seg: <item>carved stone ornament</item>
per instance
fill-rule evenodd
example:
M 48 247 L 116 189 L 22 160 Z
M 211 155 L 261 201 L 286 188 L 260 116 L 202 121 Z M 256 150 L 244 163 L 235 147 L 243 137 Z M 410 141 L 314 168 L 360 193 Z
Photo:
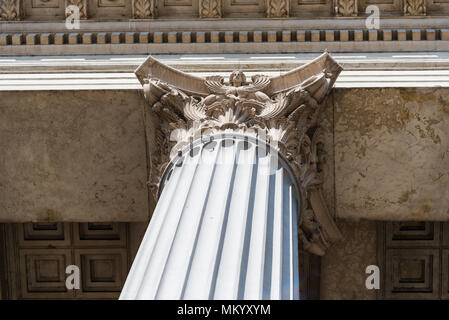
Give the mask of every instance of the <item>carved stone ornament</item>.
M 222 16 L 222 0 L 200 0 L 199 3 L 199 14 L 200 18 L 221 18 Z
M 266 14 L 268 18 L 281 18 L 288 17 L 290 9 L 289 4 L 289 0 L 266 0 Z
M 65 2 L 65 6 L 66 8 L 71 5 L 74 5 L 78 7 L 79 9 L 80 19 L 86 19 L 88 18 L 87 9 L 87 0 L 66 0 Z M 66 16 L 68 16 L 72 13 L 66 11 Z
M 419 16 L 426 15 L 426 0 L 404 0 L 404 15 L 409 16 Z
M 357 7 L 358 5 L 357 0 L 334 0 L 334 6 L 335 16 L 341 16 L 346 17 L 353 16 L 357 16 L 358 12 L 358 8 Z
M 0 20 L 11 21 L 19 20 L 22 18 L 23 14 L 22 1 L 20 0 L 1 0 L 0 3 Z
M 138 19 L 144 19 L 155 18 L 157 15 L 157 0 L 133 0 L 132 2 L 132 6 L 133 18 Z
M 164 169 L 170 161 L 170 152 L 173 157 L 176 152 L 202 134 L 206 129 L 211 134 L 222 132 L 233 132 L 251 135 L 262 134 L 276 145 L 278 149 L 286 158 L 295 172 L 301 195 L 300 238 L 308 251 L 318 255 L 323 255 L 328 247 L 341 237 L 340 233 L 326 207 L 321 190 L 321 180 L 317 168 L 317 145 L 319 141 L 319 135 L 315 134 L 318 126 L 317 120 L 325 98 L 329 93 L 342 68 L 328 53 L 324 53 L 313 61 L 275 78 L 262 75 L 253 75 L 249 80 L 241 70 L 232 72 L 227 82 L 221 75 L 201 78 L 178 71 L 150 57 L 136 70 L 136 74 L 144 89 L 144 93 L 158 124 L 156 131 L 156 152 L 150 153 L 151 163 L 149 184 L 155 198 Z M 173 135 L 175 128 L 177 133 Z

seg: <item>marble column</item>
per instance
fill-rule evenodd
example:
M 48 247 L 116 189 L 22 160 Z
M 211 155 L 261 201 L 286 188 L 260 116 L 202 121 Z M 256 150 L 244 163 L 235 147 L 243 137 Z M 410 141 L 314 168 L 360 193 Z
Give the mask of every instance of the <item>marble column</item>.
M 120 299 L 299 299 L 299 292 L 297 216 L 298 204 L 298 190 L 290 167 L 280 154 L 264 142 L 253 137 L 235 134 L 222 134 L 200 139 L 182 151 L 182 155 L 173 160 L 164 174 L 162 191 L 155 211 L 125 284 Z
M 142 86 L 149 108 L 147 115 L 152 115 L 146 122 L 150 172 L 148 184 L 152 195 L 158 201 L 150 223 L 123 289 L 120 299 L 299 299 L 298 238 L 309 252 L 321 255 L 341 236 L 325 205 L 320 188 L 321 180 L 317 165 L 319 158 L 317 153 L 320 135 L 316 134 L 320 110 L 342 68 L 326 52 L 311 62 L 279 76 L 254 75 L 250 77 L 240 70 L 235 70 L 226 78 L 220 75 L 201 78 L 174 69 L 150 57 L 135 72 Z

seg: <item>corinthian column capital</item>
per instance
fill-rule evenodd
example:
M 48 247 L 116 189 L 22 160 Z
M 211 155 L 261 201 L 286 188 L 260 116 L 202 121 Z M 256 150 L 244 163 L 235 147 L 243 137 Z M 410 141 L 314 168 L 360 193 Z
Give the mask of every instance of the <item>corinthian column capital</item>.
M 160 193 L 153 215 L 121 294 L 120 299 L 299 299 L 299 268 L 298 243 L 300 239 L 305 249 L 317 255 L 323 255 L 328 247 L 341 236 L 327 210 L 321 191 L 321 183 L 317 170 L 316 132 L 318 113 L 342 68 L 326 53 L 309 63 L 278 77 L 254 75 L 250 78 L 240 70 L 233 71 L 228 78 L 213 76 L 205 78 L 195 77 L 173 69 L 150 57 L 135 73 L 144 87 L 145 97 L 151 108 L 152 127 L 156 127 L 156 135 L 147 140 L 155 152 L 150 152 L 152 190 Z
M 247 76 L 240 70 L 233 71 L 227 78 L 219 76 L 200 78 L 173 69 L 150 57 L 135 72 L 144 88 L 145 96 L 157 121 L 158 126 L 155 139 L 157 146 L 151 160 L 150 186 L 156 199 L 162 174 L 172 158 L 187 145 L 200 137 L 225 132 L 232 132 L 263 139 L 287 159 L 297 179 L 301 194 L 300 235 L 306 249 L 315 254 L 323 255 L 328 247 L 339 238 L 340 234 L 326 208 L 321 192 L 321 180 L 317 168 L 317 145 L 320 140 L 316 132 L 318 117 L 323 106 L 323 102 L 331 90 L 342 68 L 328 53 L 324 53 L 313 61 L 275 78 L 262 75 Z

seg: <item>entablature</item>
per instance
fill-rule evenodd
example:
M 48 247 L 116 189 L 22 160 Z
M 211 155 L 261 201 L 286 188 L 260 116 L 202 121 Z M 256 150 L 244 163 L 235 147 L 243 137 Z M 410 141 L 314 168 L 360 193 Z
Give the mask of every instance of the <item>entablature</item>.
M 14 21 L 19 20 L 44 21 L 49 20 L 61 20 L 72 13 L 65 8 L 69 6 L 78 7 L 81 19 L 105 20 L 137 20 L 160 19 L 201 19 L 252 18 L 289 19 L 313 17 L 325 17 L 348 18 L 360 16 L 369 16 L 366 12 L 373 5 L 377 6 L 383 16 L 436 16 L 449 15 L 449 2 L 445 1 L 423 0 L 399 0 L 383 1 L 361 0 L 320 0 L 314 1 L 304 0 L 168 0 L 28 0 L 2 0 L 2 6 L 0 6 L 0 20 Z
M 63 57 L 47 56 L 25 57 L 12 56 L 0 58 L 0 91 L 36 90 L 138 90 L 142 87 L 133 72 L 144 61 L 147 56 L 133 55 L 112 56 L 67 56 Z M 449 87 L 449 53 L 443 52 L 421 52 L 419 53 L 361 53 L 340 54 L 332 56 L 344 69 L 335 83 L 335 88 L 411 87 Z M 232 54 L 213 54 L 209 55 L 155 55 L 157 59 L 170 66 L 187 73 L 201 77 L 216 75 L 227 77 L 232 70 L 243 68 L 249 76 L 262 73 L 272 76 L 276 76 L 311 61 L 314 55 L 310 54 Z
M 159 20 L 116 22 L 81 21 L 79 29 L 67 29 L 65 22 L 29 22 L 25 21 L 0 23 L 0 56 L 23 55 L 104 55 L 119 54 L 123 55 L 174 54 L 252 54 L 275 53 L 316 53 L 328 50 L 333 53 L 342 52 L 428 52 L 448 51 L 449 46 L 449 29 L 447 25 L 448 18 L 426 17 L 402 18 L 381 18 L 378 29 L 367 29 L 365 18 L 358 17 L 343 19 L 320 19 L 292 20 L 254 19 L 250 20 L 234 19 L 206 20 Z

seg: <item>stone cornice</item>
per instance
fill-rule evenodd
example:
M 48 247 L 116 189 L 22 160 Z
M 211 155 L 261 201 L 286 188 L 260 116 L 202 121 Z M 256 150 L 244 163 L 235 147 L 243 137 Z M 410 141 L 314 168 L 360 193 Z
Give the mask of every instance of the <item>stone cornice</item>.
M 281 27 L 286 29 L 309 30 L 315 29 L 324 30 L 330 29 L 337 30 L 343 30 L 366 29 L 366 19 L 361 17 L 356 18 L 344 18 L 340 19 L 324 18 L 316 18 L 298 19 L 294 18 L 278 20 L 262 19 L 253 19 L 249 18 L 241 19 L 234 18 L 230 19 L 210 20 L 187 19 L 183 20 L 176 19 L 168 20 L 152 20 L 144 21 L 140 20 L 128 21 L 97 21 L 93 20 L 81 21 L 79 32 L 126 32 L 130 31 L 139 32 L 152 32 L 159 31 L 163 32 L 188 30 L 189 31 L 252 31 L 261 30 L 266 31 Z M 380 17 L 380 29 L 386 29 L 439 28 L 448 29 L 448 16 L 443 16 L 439 17 Z M 36 22 L 28 21 L 0 21 L 0 32 L 61 32 L 68 31 L 64 21 L 40 21 Z
M 249 72 L 284 72 L 310 61 L 314 58 L 315 54 L 297 54 L 214 54 L 192 55 L 187 54 L 175 55 L 153 55 L 160 61 L 169 66 L 185 72 L 201 73 L 214 72 L 229 72 L 242 66 Z M 46 56 L 22 57 L 18 56 L 0 57 L 0 73 L 60 73 L 68 72 L 122 72 L 131 73 L 146 60 L 146 55 L 123 56 L 119 55 L 105 55 L 101 56 L 89 55 L 81 56 Z M 394 52 L 392 53 L 345 53 L 332 56 L 338 63 L 344 67 L 343 73 L 348 71 L 389 70 L 394 71 L 405 70 L 409 71 L 416 70 L 449 70 L 449 52 L 420 52 L 416 53 Z
M 137 90 L 141 88 L 139 81 L 135 78 L 133 71 L 145 60 L 144 56 L 79 56 L 75 57 L 10 57 L 0 58 L 0 90 L 104 90 Z M 449 87 L 449 53 L 400 53 L 384 54 L 340 54 L 333 56 L 345 69 L 340 75 L 334 87 L 341 88 L 382 87 Z M 225 55 L 182 56 L 168 55 L 156 57 L 161 61 L 179 70 L 202 77 L 217 74 L 226 77 L 233 69 L 244 68 L 250 76 L 261 72 L 271 76 L 278 75 L 310 61 L 313 55 L 308 54 L 260 55 Z
M 365 26 L 365 19 L 327 20 L 252 20 L 187 21 L 115 22 L 82 22 L 80 30 L 67 30 L 64 23 L 0 23 L 0 55 L 52 55 L 97 54 L 171 54 L 232 53 L 321 52 L 326 49 L 333 52 L 377 52 L 412 51 L 447 51 L 449 47 L 449 30 L 447 26 L 447 19 L 440 18 L 388 19 L 381 19 L 379 30 L 368 30 Z
M 449 40 L 427 40 L 415 41 L 411 40 L 395 41 L 371 41 L 367 40 L 353 41 L 308 41 L 300 42 L 296 41 L 262 42 L 238 42 L 200 43 L 196 42 L 182 43 L 148 43 L 124 42 L 97 44 L 82 44 L 79 39 L 84 39 L 93 35 L 81 35 L 76 33 L 66 34 L 45 34 L 44 38 L 48 40 L 53 44 L 46 45 L 36 44 L 43 37 L 34 33 L 29 35 L 15 34 L 0 34 L 0 56 L 51 56 L 96 55 L 135 55 L 152 53 L 153 54 L 261 54 L 270 53 L 275 54 L 280 52 L 285 53 L 317 53 L 327 49 L 335 53 L 348 53 L 357 52 L 361 53 L 378 52 L 447 52 L 449 47 Z M 122 38 L 119 34 L 111 35 L 111 37 Z M 128 34 L 129 38 L 134 39 L 135 35 Z

